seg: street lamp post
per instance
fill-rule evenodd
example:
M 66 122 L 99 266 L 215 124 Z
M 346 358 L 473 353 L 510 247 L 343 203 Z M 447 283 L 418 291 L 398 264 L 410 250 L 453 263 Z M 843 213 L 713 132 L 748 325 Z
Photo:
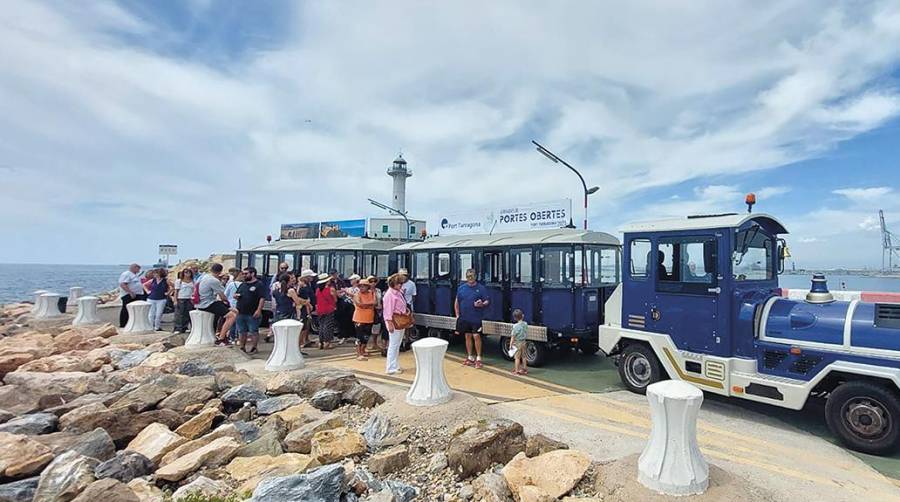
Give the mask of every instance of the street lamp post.
M 536 146 L 536 150 L 555 163 L 561 163 L 575 173 L 582 183 L 584 194 L 584 229 L 587 230 L 588 226 L 588 196 L 595 193 L 599 190 L 599 186 L 595 186 L 588 188 L 584 179 L 580 172 L 572 166 L 537 142 L 532 139 L 532 143 Z
M 379 202 L 372 199 L 367 200 L 373 205 L 389 212 L 389 214 L 396 214 L 400 216 L 404 219 L 406 228 L 405 230 L 406 236 L 406 240 L 410 240 L 410 228 L 409 221 L 406 215 L 406 213 L 385 204 Z

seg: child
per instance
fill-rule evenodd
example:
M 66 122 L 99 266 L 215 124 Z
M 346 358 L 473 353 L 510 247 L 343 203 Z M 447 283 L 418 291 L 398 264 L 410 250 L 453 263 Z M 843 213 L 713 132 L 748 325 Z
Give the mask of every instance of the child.
M 512 328 L 509 350 L 516 346 L 516 351 L 514 356 L 515 364 L 513 374 L 520 375 L 527 375 L 527 362 L 525 358 L 525 350 L 527 330 L 528 325 L 524 320 L 524 313 L 519 309 L 515 309 L 511 315 L 515 323 Z

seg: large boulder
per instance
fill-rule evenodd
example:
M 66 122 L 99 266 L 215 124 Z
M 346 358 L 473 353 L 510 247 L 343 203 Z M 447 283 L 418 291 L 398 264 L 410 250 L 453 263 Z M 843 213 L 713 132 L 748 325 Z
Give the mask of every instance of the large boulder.
M 54 455 L 50 448 L 26 436 L 6 433 L 0 433 L 0 478 L 18 478 L 38 473 L 45 466 L 53 460 Z
M 187 361 L 186 361 L 179 366 L 177 373 L 184 375 L 191 376 L 214 375 L 216 372 L 214 367 L 207 361 L 200 359 L 192 359 Z
M 336 415 L 329 415 L 296 428 L 288 434 L 284 440 L 284 446 L 287 451 L 298 453 L 311 453 L 311 441 L 313 437 L 317 432 L 335 429 L 344 426 L 344 422 L 342 418 Z
M 268 415 L 283 411 L 291 407 L 299 405 L 304 402 L 303 398 L 295 394 L 287 394 L 273 397 L 257 402 L 257 415 Z
M 59 426 L 60 430 L 73 433 L 86 433 L 99 427 L 104 429 L 108 432 L 113 429 L 118 419 L 117 415 L 111 411 L 101 402 L 94 402 L 77 408 L 62 415 L 59 420 Z
M 108 460 L 115 455 L 116 449 L 112 439 L 104 429 L 98 428 L 84 434 L 77 434 L 65 432 L 61 432 L 33 437 L 35 440 L 50 448 L 56 456 L 67 451 L 71 450 L 82 455 L 102 461 Z
M 119 412 L 126 410 L 131 413 L 140 413 L 155 408 L 157 404 L 168 396 L 166 389 L 161 386 L 150 383 L 138 387 L 121 398 L 109 407 L 112 412 Z
M 174 448 L 163 456 L 162 460 L 158 462 L 158 466 L 164 466 L 209 444 L 215 440 L 224 437 L 229 437 L 234 439 L 240 443 L 244 443 L 243 435 L 233 423 L 228 423 L 220 426 L 211 432 L 197 439 L 186 442 Z
M 228 494 L 230 490 L 228 485 L 221 481 L 216 481 L 201 475 L 189 483 L 178 488 L 172 495 L 172 500 L 176 502 L 185 499 L 190 498 L 194 500 L 223 500 Z
M 157 404 L 159 408 L 167 409 L 171 409 L 182 414 L 188 407 L 199 404 L 204 404 L 216 395 L 211 390 L 201 387 L 191 387 L 178 390 Z
M 280 418 L 287 424 L 288 430 L 293 430 L 301 426 L 324 417 L 325 413 L 313 407 L 309 403 L 305 402 L 300 404 L 292 406 L 284 410 L 275 413 L 274 415 Z
M 251 384 L 241 384 L 228 390 L 222 394 L 220 398 L 225 405 L 230 406 L 241 406 L 244 402 L 254 404 L 260 401 L 267 399 L 266 393 L 258 388 Z
M 262 480 L 254 491 L 250 502 L 265 502 L 277 500 L 300 500 L 310 502 L 332 502 L 340 499 L 343 487 L 344 477 L 344 467 L 340 464 L 333 464 L 316 469 L 305 474 L 277 477 L 272 477 Z
M 4 410 L 15 415 L 26 414 L 43 409 L 41 402 L 42 395 L 22 389 L 14 385 L 0 385 L 0 403 L 2 403 Z
M 124 414 L 116 424 L 114 430 L 108 431 L 117 445 L 123 447 L 140 433 L 144 428 L 153 423 L 161 423 L 167 426 L 171 429 L 176 429 L 186 420 L 182 415 L 171 410 L 153 410 L 130 416 Z
M 324 411 L 332 411 L 341 406 L 343 393 L 339 391 L 328 389 L 323 389 L 316 392 L 310 399 L 310 404 L 317 409 Z
M 40 478 L 37 476 L 5 484 L 0 484 L 0 502 L 30 502 L 33 498 Z
M 279 435 L 276 431 L 270 431 L 264 433 L 254 440 L 238 449 L 235 455 L 237 457 L 277 456 L 282 455 L 284 452 Z
M 126 450 L 134 451 L 140 453 L 151 460 L 155 464 L 159 464 L 164 455 L 187 441 L 185 438 L 171 431 L 168 426 L 160 423 L 152 423 L 144 428 L 127 446 Z
M 225 371 L 221 371 L 214 374 L 214 379 L 216 388 L 214 390 L 221 392 L 240 385 L 250 383 L 254 380 L 250 375 L 244 372 Z
M 128 488 L 136 495 L 140 502 L 165 502 L 167 498 L 163 491 L 147 480 L 142 478 L 136 478 L 127 484 Z
M 374 413 L 369 418 L 363 427 L 363 434 L 369 446 L 370 450 L 374 451 L 380 448 L 398 445 L 404 442 L 408 439 L 410 434 L 400 431 L 390 417 L 381 413 Z
M 280 372 L 267 382 L 267 392 L 272 395 L 291 394 L 298 394 L 305 397 L 310 397 L 320 390 L 327 389 L 342 392 L 350 391 L 359 382 L 355 375 L 347 371 L 328 368 L 308 369 L 294 371 Z
M 568 449 L 568 445 L 564 443 L 551 439 L 541 434 L 537 434 L 527 438 L 525 452 L 527 457 L 535 457 L 551 451 L 563 449 Z
M 56 372 L 88 372 L 97 371 L 101 365 L 95 367 L 85 356 L 88 352 L 78 351 L 73 351 L 68 353 L 48 356 L 43 358 L 33 360 L 20 366 L 17 371 L 32 372 L 43 372 L 47 373 Z
M 98 461 L 70 451 L 55 458 L 42 472 L 34 497 L 33 502 L 46 502 L 69 501 L 73 499 L 96 480 L 93 473 Z
M 240 445 L 233 437 L 221 437 L 198 449 L 158 469 L 155 474 L 156 478 L 167 481 L 179 481 L 202 467 L 214 467 L 228 463 L 233 457 Z
M 590 459 L 587 454 L 574 450 L 555 450 L 529 459 L 524 452 L 518 454 L 502 469 L 502 474 L 515 498 L 520 501 L 526 493 L 531 497 L 545 495 L 551 499 L 558 499 L 572 490 L 585 475 L 591 463 Z
M 82 406 L 95 403 L 101 403 L 107 407 L 125 395 L 128 392 L 121 390 L 112 393 L 104 394 L 97 394 L 91 393 L 83 395 L 58 405 L 47 408 L 44 411 L 55 414 L 59 417 Z
M 152 354 L 150 351 L 141 349 L 135 350 L 126 353 L 113 362 L 116 368 L 123 370 L 131 369 L 139 365 Z
M 3 381 L 8 385 L 18 386 L 21 391 L 33 393 L 37 395 L 58 395 L 68 398 L 74 398 L 89 393 L 108 393 L 116 391 L 120 385 L 107 381 L 104 375 L 98 373 L 72 372 L 41 373 L 37 372 L 17 372 L 6 374 Z
M 72 502 L 141 502 L 135 493 L 125 484 L 115 479 L 102 479 L 94 482 L 87 486 Z
M 217 409 L 211 408 L 202 411 L 180 426 L 174 431 L 179 435 L 191 440 L 195 439 L 209 432 L 215 419 L 221 414 Z
M 470 422 L 459 428 L 451 439 L 447 452 L 449 465 L 458 475 L 460 479 L 464 479 L 488 469 L 492 465 L 496 463 L 506 464 L 519 452 L 524 452 L 526 441 L 522 426 L 515 422 L 504 419 L 495 419 L 488 421 Z
M 86 432 L 98 427 L 105 429 L 118 445 L 123 445 L 135 437 L 147 426 L 156 422 L 162 423 L 170 428 L 176 428 L 184 422 L 183 416 L 171 410 L 154 410 L 136 414 L 129 414 L 127 406 L 114 411 L 107 408 L 101 403 L 94 403 L 79 408 L 63 415 L 60 419 L 60 427 L 63 431 L 79 433 Z
M 408 449 L 405 445 L 400 445 L 384 450 L 369 457 L 368 466 L 373 473 L 384 476 L 405 468 L 410 465 L 410 459 Z
M 58 419 L 55 414 L 47 413 L 36 413 L 19 417 L 8 421 L 0 425 L 0 432 L 15 434 L 38 435 L 51 433 L 55 431 L 58 424 Z
M 302 473 L 307 470 L 319 465 L 318 461 L 310 455 L 288 453 L 283 455 L 273 456 L 237 457 L 226 466 L 225 470 L 233 480 L 242 483 L 237 492 L 253 491 L 262 479 L 277 476 L 283 476 Z
M 124 483 L 130 482 L 134 478 L 145 476 L 153 472 L 154 466 L 153 462 L 145 456 L 135 451 L 124 450 L 119 452 L 112 458 L 99 464 L 94 470 L 94 474 L 97 479 L 102 479 L 111 478 Z
M 314 434 L 311 441 L 311 454 L 323 465 L 339 461 L 345 458 L 364 455 L 367 451 L 367 445 L 364 437 L 360 434 L 345 427 L 341 427 L 336 429 L 321 431 Z
M 343 392 L 342 398 L 344 402 L 357 405 L 364 408 L 372 408 L 380 404 L 384 403 L 385 400 L 383 396 L 374 390 L 367 386 L 359 383 L 357 383 L 348 390 Z

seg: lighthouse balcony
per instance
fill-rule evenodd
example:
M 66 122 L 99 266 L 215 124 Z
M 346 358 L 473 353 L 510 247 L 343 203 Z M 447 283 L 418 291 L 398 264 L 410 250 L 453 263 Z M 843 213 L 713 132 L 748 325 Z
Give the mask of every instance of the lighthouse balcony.
M 412 170 L 404 166 L 392 166 L 387 169 L 387 174 L 391 176 L 400 176 L 411 177 L 413 173 L 412 174 Z

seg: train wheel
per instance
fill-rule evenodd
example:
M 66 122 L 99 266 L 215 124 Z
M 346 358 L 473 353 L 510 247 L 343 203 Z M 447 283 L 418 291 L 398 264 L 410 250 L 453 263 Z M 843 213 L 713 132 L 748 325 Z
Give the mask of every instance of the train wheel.
M 444 336 L 443 331 L 437 328 L 432 327 L 427 329 L 427 337 L 441 338 L 445 339 L 449 341 L 449 337 L 448 336 Z
M 648 386 L 659 381 L 664 378 L 661 366 L 659 361 L 653 352 L 648 346 L 638 343 L 632 343 L 624 348 L 618 363 L 618 372 L 623 383 L 630 391 L 644 395 Z
M 510 341 L 510 337 L 500 337 L 499 342 L 499 350 L 502 357 L 507 361 L 512 361 L 513 359 L 509 354 L 508 350 Z
M 525 349 L 525 355 L 528 366 L 539 367 L 544 365 L 549 354 L 549 346 L 543 342 L 529 341 L 526 342 Z
M 878 455 L 890 454 L 900 448 L 900 399 L 896 393 L 887 387 L 866 381 L 850 381 L 840 385 L 831 393 L 826 402 L 825 417 L 830 430 L 851 449 L 869 454 Z

